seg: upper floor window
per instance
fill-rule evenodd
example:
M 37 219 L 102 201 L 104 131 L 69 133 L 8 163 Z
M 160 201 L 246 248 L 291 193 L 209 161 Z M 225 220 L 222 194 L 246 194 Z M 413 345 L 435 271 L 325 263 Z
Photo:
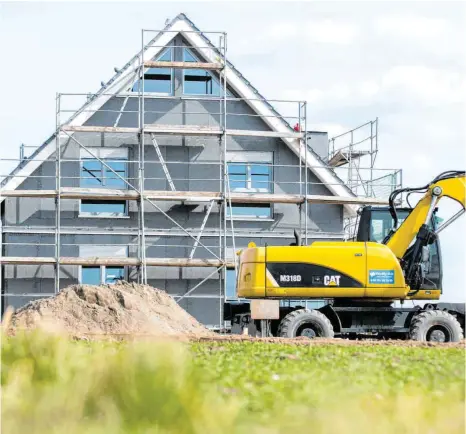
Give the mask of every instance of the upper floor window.
M 183 93 L 189 95 L 206 95 L 221 96 L 221 89 L 218 81 L 209 71 L 194 69 L 184 69 L 184 84 Z M 201 61 L 187 48 L 183 48 L 183 62 L 197 62 Z
M 100 160 L 93 157 L 83 149 L 81 152 L 81 165 L 80 186 L 90 188 L 103 188 L 126 189 L 127 185 L 125 181 L 128 176 L 127 172 L 128 168 L 128 152 L 127 148 L 101 148 L 90 148 L 93 154 L 97 156 Z M 80 215 L 92 217 L 119 217 L 127 215 L 127 201 L 118 201 L 82 199 L 80 203 Z
M 172 94 L 173 90 L 173 68 L 148 68 L 144 74 L 144 81 L 140 80 L 135 82 L 132 88 L 132 92 L 138 92 L 142 86 L 142 82 L 144 82 L 144 92 L 147 92 L 163 94 Z M 168 62 L 173 60 L 173 49 L 168 47 L 160 56 L 155 59 L 158 61 Z
M 273 154 L 270 152 L 240 151 L 242 152 L 231 152 L 227 153 L 227 160 L 230 191 L 235 192 L 260 193 L 269 193 L 273 192 L 273 174 L 272 170 Z M 231 216 L 237 219 L 268 219 L 272 218 L 272 208 L 271 204 L 246 204 L 236 203 L 227 208 L 227 217 Z
M 124 180 L 127 176 L 127 162 L 124 160 L 103 160 L 107 166 L 104 165 L 100 160 L 90 159 L 82 159 L 81 170 L 80 187 L 95 187 L 99 188 L 103 187 L 124 189 L 127 185 Z
M 273 154 L 270 152 L 241 151 L 243 152 L 227 152 L 227 158 L 228 172 L 231 191 L 258 192 L 270 193 L 273 189 L 272 168 Z
M 272 188 L 272 169 L 270 164 L 254 163 L 242 163 L 228 162 L 228 171 L 231 191 L 263 192 L 271 192 Z

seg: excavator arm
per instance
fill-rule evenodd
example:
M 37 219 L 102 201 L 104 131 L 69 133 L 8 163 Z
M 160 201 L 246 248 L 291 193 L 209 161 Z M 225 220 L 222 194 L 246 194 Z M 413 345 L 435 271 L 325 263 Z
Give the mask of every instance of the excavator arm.
M 426 261 L 428 245 L 434 242 L 438 233 L 465 212 L 466 204 L 466 179 L 464 171 L 450 171 L 437 176 L 430 184 L 417 188 L 407 188 L 396 190 L 390 195 L 390 211 L 394 220 L 394 226 L 384 241 L 400 261 L 405 275 L 406 282 L 414 292 L 409 295 L 414 295 L 422 283 L 422 265 Z M 433 214 L 439 202 L 444 197 L 448 197 L 456 201 L 462 206 L 461 210 L 436 230 L 429 225 Z M 398 227 L 398 220 L 396 211 L 395 200 L 400 193 L 425 192 L 421 199 L 403 223 Z

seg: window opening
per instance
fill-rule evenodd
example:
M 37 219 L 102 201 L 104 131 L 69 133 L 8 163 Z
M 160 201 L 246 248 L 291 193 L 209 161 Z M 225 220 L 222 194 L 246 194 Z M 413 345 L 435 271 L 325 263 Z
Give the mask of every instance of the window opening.
M 148 68 L 144 74 L 144 92 L 158 93 L 163 94 L 171 94 L 173 89 L 173 68 Z M 155 60 L 165 62 L 169 62 L 173 60 L 173 48 L 168 48 Z M 132 87 L 132 92 L 138 92 L 141 80 L 137 80 Z
M 84 158 L 81 164 L 81 168 L 80 187 L 126 189 L 127 185 L 123 179 L 127 179 L 127 159 L 106 159 L 100 160 Z M 92 216 L 126 216 L 128 205 L 126 201 L 87 200 L 83 198 L 80 203 L 80 214 Z M 103 164 L 102 161 L 116 172 L 115 173 Z
M 81 266 L 81 284 L 99 285 L 103 283 L 108 284 L 113 284 L 125 279 L 125 266 Z
M 228 162 L 228 172 L 230 183 L 230 191 L 261 192 L 268 193 L 272 192 L 272 168 L 270 164 L 257 162 L 248 163 L 240 162 Z
M 262 205 L 254 204 L 232 204 L 231 208 L 227 205 L 227 217 L 245 218 L 268 219 L 272 218 L 272 210 L 271 205 L 267 204 L 260 204 Z
M 94 200 L 86 200 L 82 199 L 80 209 L 81 214 L 86 214 L 98 216 L 120 216 L 127 215 L 127 201 L 116 201 Z
M 110 267 L 106 266 L 105 269 L 105 283 L 108 284 L 113 284 L 125 279 L 125 270 L 123 266 L 118 267 L 114 266 Z
M 230 191 L 235 192 L 255 192 L 272 193 L 272 167 L 270 163 L 257 162 L 254 161 L 250 162 L 227 162 L 230 187 Z M 227 216 L 239 218 L 264 218 L 268 219 L 272 218 L 272 208 L 271 204 L 233 204 L 227 207 Z
M 100 285 L 101 283 L 101 273 L 100 266 L 82 266 L 81 273 L 81 283 L 83 284 L 96 285 Z
M 184 69 L 184 82 L 183 93 L 189 95 L 204 95 L 221 96 L 221 88 L 219 82 L 209 71 L 194 69 Z M 183 62 L 197 62 L 201 61 L 187 48 L 183 48 Z M 231 95 L 227 90 L 227 96 L 231 96 Z

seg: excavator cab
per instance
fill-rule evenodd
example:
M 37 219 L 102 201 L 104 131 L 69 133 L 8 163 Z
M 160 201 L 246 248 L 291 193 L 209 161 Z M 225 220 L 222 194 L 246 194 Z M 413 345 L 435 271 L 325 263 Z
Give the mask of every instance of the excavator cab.
M 355 241 L 383 243 L 393 226 L 394 221 L 390 211 L 389 207 L 384 207 L 364 206 L 358 212 L 359 220 L 359 224 Z M 426 272 L 425 279 L 420 289 L 438 289 L 442 290 L 442 265 L 440 245 L 438 238 L 428 246 L 429 262 L 428 260 L 429 268 Z M 405 207 L 397 209 L 399 225 L 408 217 L 412 209 Z M 437 226 L 438 219 L 434 211 L 430 221 L 430 227 L 435 230 Z M 409 248 L 404 258 L 409 258 L 410 253 Z

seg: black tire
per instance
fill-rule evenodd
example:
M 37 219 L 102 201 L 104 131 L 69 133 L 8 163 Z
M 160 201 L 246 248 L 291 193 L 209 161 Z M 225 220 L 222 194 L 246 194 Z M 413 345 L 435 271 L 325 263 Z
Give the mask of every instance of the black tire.
M 411 322 L 410 331 L 410 339 L 425 342 L 429 341 L 438 342 L 460 342 L 463 338 L 463 334 L 461 326 L 455 317 L 446 311 L 434 310 L 427 310 L 429 311 L 424 311 L 414 317 Z
M 334 332 L 332 324 L 326 316 L 320 312 L 315 310 L 302 309 L 298 309 L 285 316 L 281 321 L 279 326 L 277 335 L 280 337 L 294 338 L 300 336 L 306 336 L 310 338 L 317 337 L 330 338 L 334 338 Z

